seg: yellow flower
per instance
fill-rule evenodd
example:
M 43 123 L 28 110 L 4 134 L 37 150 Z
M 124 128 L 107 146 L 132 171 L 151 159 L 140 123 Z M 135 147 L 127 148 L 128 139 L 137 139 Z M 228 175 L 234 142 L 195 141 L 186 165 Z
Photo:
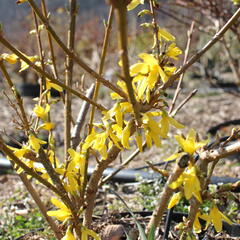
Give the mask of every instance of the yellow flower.
M 171 43 L 168 47 L 166 53 L 167 56 L 176 60 L 178 59 L 178 56 L 182 54 L 182 53 L 181 49 L 177 47 L 175 43 Z
M 71 230 L 71 227 L 68 227 L 68 228 L 65 235 L 61 240 L 75 240 L 75 238 Z
M 64 203 L 63 203 L 57 199 L 52 197 L 51 200 L 51 201 L 55 206 L 59 208 L 59 210 L 51 211 L 49 211 L 47 212 L 48 216 L 56 217 L 58 220 L 63 222 L 64 221 L 70 217 L 71 217 L 71 212 Z
M 33 149 L 37 152 L 39 151 L 40 147 L 41 144 L 45 144 L 48 142 L 39 139 L 37 138 L 32 134 L 30 134 L 29 137 L 29 144 L 32 148 Z
M 138 82 L 138 86 L 137 89 L 139 98 L 141 98 L 143 95 L 146 89 L 149 88 L 149 90 L 153 90 L 157 82 L 159 77 L 160 77 L 163 82 L 166 82 L 168 79 L 162 68 L 159 66 L 158 61 L 153 55 L 145 53 L 143 53 L 139 54 L 139 56 L 143 61 L 144 62 L 137 63 L 131 66 L 130 69 L 130 73 L 133 78 L 133 82 Z
M 82 185 L 84 183 L 85 169 L 86 159 L 84 155 L 77 152 L 73 149 L 70 148 L 69 147 L 68 152 L 70 156 L 72 161 L 70 163 L 68 167 L 68 171 L 73 171 L 77 169 L 80 169 L 80 180 Z
M 0 56 L 0 60 L 1 58 L 11 64 L 15 64 L 18 60 L 18 57 L 14 54 L 10 54 L 4 53 Z
M 215 204 L 208 215 L 205 214 L 198 216 L 207 222 L 205 228 L 206 230 L 211 222 L 213 224 L 216 231 L 219 232 L 222 230 L 222 222 L 223 220 L 230 224 L 233 224 L 231 220 L 224 215 L 216 206 Z
M 191 155 L 197 150 L 202 147 L 206 145 L 208 141 L 208 140 L 197 142 L 196 139 L 196 134 L 195 130 L 191 129 L 188 134 L 186 138 L 186 139 L 179 135 L 176 135 L 175 138 L 180 146 L 182 147 L 183 151 Z
M 196 173 L 196 169 L 195 166 L 189 166 L 189 168 L 184 172 L 181 175 L 178 179 L 170 184 L 169 185 L 170 188 L 175 189 L 179 187 L 181 185 L 183 185 L 184 190 L 184 194 L 187 200 L 194 196 L 199 202 L 202 202 L 201 193 L 200 195 L 201 188 L 199 180 Z
M 50 110 L 50 105 L 48 104 L 47 103 L 44 109 L 43 107 L 39 105 L 35 105 L 34 109 L 33 110 L 36 115 L 40 118 L 45 121 L 47 119 L 48 113 Z
M 132 0 L 128 5 L 127 7 L 128 11 L 132 10 L 138 6 L 140 4 L 144 4 L 144 0 Z
M 180 192 L 176 193 L 172 196 L 172 197 L 170 201 L 169 200 L 168 209 L 169 209 L 173 207 L 178 204 L 182 197 L 182 193 Z

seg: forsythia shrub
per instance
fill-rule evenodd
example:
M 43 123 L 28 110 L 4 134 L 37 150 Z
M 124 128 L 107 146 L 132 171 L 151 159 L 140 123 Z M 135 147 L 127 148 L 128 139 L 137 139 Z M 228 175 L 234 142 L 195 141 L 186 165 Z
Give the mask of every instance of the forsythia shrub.
M 153 145 L 162 147 L 162 139 L 168 139 L 170 128 L 181 129 L 185 126 L 178 122 L 169 111 L 169 100 L 165 97 L 169 82 L 175 77 L 178 71 L 175 62 L 183 52 L 177 45 L 177 39 L 168 31 L 157 24 L 154 10 L 157 1 L 153 0 L 146 1 L 142 0 L 123 1 L 111 0 L 111 11 L 115 11 L 117 15 L 121 58 L 119 64 L 123 72 L 123 77 L 114 85 L 90 68 L 67 46 L 60 39 L 52 27 L 47 16 L 36 4 L 33 0 L 18 0 L 17 4 L 28 4 L 32 9 L 34 14 L 45 28 L 36 25 L 36 30 L 30 32 L 40 39 L 40 31 L 47 31 L 51 40 L 55 40 L 69 58 L 68 61 L 73 61 L 98 80 L 94 98 L 89 98 L 72 88 L 71 83 L 62 81 L 56 74 L 47 72 L 45 66 L 50 65 L 54 70 L 53 59 L 44 59 L 44 56 L 28 56 L 18 50 L 0 33 L 0 42 L 9 49 L 11 53 L 2 53 L 0 60 L 1 69 L 9 85 L 16 97 L 20 110 L 22 128 L 28 137 L 28 141 L 19 149 L 6 146 L 4 142 L 0 139 L 0 147 L 12 163 L 14 168 L 21 177 L 26 176 L 31 177 L 47 187 L 55 194 L 51 201 L 56 210 L 47 211 L 46 218 L 57 238 L 66 240 L 79 239 L 84 240 L 90 238 L 101 239 L 91 228 L 92 217 L 97 190 L 100 185 L 103 172 L 116 158 L 120 152 L 137 147 L 141 153 L 145 142 L 150 149 Z M 219 209 L 214 195 L 206 194 L 209 182 L 204 180 L 211 178 L 211 173 L 203 169 L 202 165 L 205 164 L 207 168 L 214 160 L 206 158 L 196 161 L 194 157 L 198 152 L 202 152 L 208 141 L 200 141 L 195 130 L 191 129 L 186 137 L 181 134 L 175 136 L 181 150 L 169 157 L 166 161 L 176 159 L 176 169 L 172 172 L 162 194 L 169 193 L 164 203 L 160 200 L 149 224 L 147 233 L 152 225 L 156 228 L 160 220 L 156 220 L 156 215 L 163 217 L 157 209 L 160 205 L 163 211 L 176 205 L 183 197 L 190 202 L 190 208 L 191 218 L 185 220 L 180 227 L 183 239 L 195 239 L 195 233 L 199 233 L 202 229 L 199 218 L 207 222 L 205 229 L 212 223 L 217 232 L 222 231 L 222 220 L 232 223 Z M 62 93 L 65 89 L 67 95 L 71 93 L 93 105 L 93 117 L 95 108 L 101 112 L 101 118 L 99 122 L 90 122 L 89 133 L 82 141 L 77 143 L 77 149 L 66 144 L 65 158 L 57 159 L 54 136 L 55 123 L 51 115 L 51 109 L 55 101 L 51 98 L 50 89 L 54 89 Z M 129 66 L 127 50 L 127 31 L 126 18 L 127 10 L 132 10 L 140 5 L 145 6 L 149 4 L 149 8 L 141 11 L 139 16 L 150 15 L 153 21 L 141 25 L 152 32 L 152 49 L 147 49 L 144 53 L 139 53 L 137 62 Z M 30 67 L 38 73 L 42 81 L 41 95 L 38 102 L 33 109 L 34 121 L 31 121 L 25 112 L 22 101 L 5 68 L 6 63 L 14 64 L 21 62 L 19 72 L 24 71 Z M 100 83 L 111 89 L 112 106 L 109 110 L 97 103 L 97 96 Z M 88 181 L 87 177 L 88 161 L 91 156 L 97 157 L 96 169 Z M 55 218 L 65 226 L 62 233 L 54 223 L 49 220 L 49 216 Z M 43 147 L 47 142 L 40 139 L 40 135 L 43 130 L 48 131 L 48 148 Z M 208 212 L 202 212 L 201 205 L 207 200 L 212 202 Z M 76 1 L 71 0 L 71 12 L 71 17 L 76 14 Z M 182 165 L 183 160 L 187 155 L 187 162 Z M 69 142 L 69 135 L 64 142 Z M 69 104 L 65 98 L 65 106 Z M 239 1 L 233 1 L 236 5 Z M 70 32 L 74 32 L 72 27 Z M 40 208 L 44 215 L 44 210 Z

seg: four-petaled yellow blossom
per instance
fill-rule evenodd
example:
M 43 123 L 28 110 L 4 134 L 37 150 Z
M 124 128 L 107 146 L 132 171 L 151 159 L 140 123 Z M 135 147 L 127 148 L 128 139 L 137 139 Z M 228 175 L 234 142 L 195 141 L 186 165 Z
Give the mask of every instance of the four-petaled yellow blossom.
M 32 148 L 34 150 L 37 152 L 39 151 L 40 147 L 41 144 L 45 144 L 48 142 L 39 139 L 37 138 L 32 134 L 30 134 L 29 137 L 29 144 Z
M 58 220 L 63 222 L 64 221 L 70 217 L 71 217 L 71 212 L 66 205 L 57 199 L 52 197 L 51 200 L 51 201 L 55 206 L 59 208 L 59 210 L 49 211 L 47 212 L 48 216 L 56 217 Z
M 222 230 L 222 221 L 225 221 L 230 224 L 233 224 L 231 220 L 227 217 L 220 211 L 219 210 L 216 206 L 217 205 L 214 205 L 209 214 L 210 215 L 204 214 L 199 216 L 199 217 L 207 222 L 205 228 L 206 230 L 211 222 L 213 224 L 216 231 L 219 232 Z
M 183 151 L 191 155 L 197 150 L 202 147 L 206 145 L 208 142 L 208 140 L 197 142 L 196 137 L 196 133 L 194 129 L 191 129 L 188 134 L 186 138 L 186 139 L 179 135 L 176 135 L 175 138 L 180 146 L 182 147 Z
M 183 185 L 184 190 L 184 194 L 187 200 L 194 196 L 199 202 L 202 202 L 201 194 L 200 193 L 201 189 L 200 182 L 197 175 L 195 166 L 189 166 L 188 169 L 183 172 L 178 179 L 170 184 L 169 185 L 170 188 L 175 189 L 182 185 Z
M 133 83 L 137 83 L 137 96 L 141 99 L 146 90 L 149 89 L 149 91 L 153 90 L 153 89 L 158 81 L 159 77 L 162 81 L 163 82 L 167 82 L 168 78 L 164 71 L 159 65 L 158 61 L 153 55 L 145 53 L 141 53 L 143 54 L 139 54 L 139 59 L 140 57 L 143 61 L 144 62 L 139 62 L 135 64 L 130 67 L 130 73 L 133 78 Z
M 47 119 L 48 113 L 50 110 L 50 105 L 48 104 L 46 104 L 45 108 L 39 105 L 35 105 L 34 109 L 33 110 L 36 115 L 44 121 L 48 120 Z
M 175 139 L 176 139 L 178 143 L 181 147 L 183 151 L 183 152 L 182 152 L 176 153 L 167 158 L 165 161 L 169 161 L 175 159 L 182 156 L 184 153 L 184 152 L 189 154 L 189 155 L 193 155 L 195 151 L 196 151 L 200 148 L 204 146 L 208 143 L 208 140 L 206 140 L 198 142 L 196 139 L 196 133 L 194 129 L 190 129 L 190 130 L 186 138 L 183 137 L 179 135 L 175 135 Z
M 132 10 L 138 6 L 140 4 L 144 4 L 144 0 L 131 0 L 131 1 L 128 5 L 127 7 L 128 11 Z
M 176 43 L 171 43 L 168 47 L 166 53 L 167 56 L 173 59 L 177 60 L 179 55 L 183 54 L 182 53 L 182 50 L 176 46 Z

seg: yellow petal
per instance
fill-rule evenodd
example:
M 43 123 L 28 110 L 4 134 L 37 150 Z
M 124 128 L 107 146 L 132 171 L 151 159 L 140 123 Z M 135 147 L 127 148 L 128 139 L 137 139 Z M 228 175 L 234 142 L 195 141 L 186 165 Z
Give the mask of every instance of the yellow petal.
M 47 214 L 49 216 L 55 217 L 60 221 L 64 221 L 71 216 L 70 212 L 68 212 L 61 210 L 57 210 L 55 211 L 48 211 Z
M 157 82 L 158 78 L 158 66 L 155 65 L 151 70 L 147 78 L 148 86 L 150 89 L 151 90 L 154 88 Z
M 55 124 L 50 122 L 47 122 L 43 124 L 38 127 L 38 129 L 43 129 L 48 131 L 52 130 L 55 126 Z
M 163 161 L 168 161 L 175 160 L 183 155 L 185 153 L 176 153 L 172 155 Z
M 149 68 L 147 64 L 143 63 L 137 63 L 133 65 L 130 68 L 130 72 L 131 76 L 137 75 L 140 74 L 147 74 L 149 72 Z
M 159 39 L 163 38 L 167 41 L 175 41 L 175 37 L 166 30 L 161 28 L 160 27 L 158 33 L 158 37 Z
M 129 121 L 128 123 L 123 130 L 122 134 L 122 138 L 121 142 L 123 146 L 124 147 L 128 149 L 130 148 L 129 144 L 130 130 L 131 125 Z
M 33 149 L 37 152 L 39 151 L 40 147 L 41 144 L 45 144 L 48 142 L 39 139 L 34 136 L 35 135 L 30 134 L 29 137 L 29 144 L 32 148 Z
M 142 138 L 141 134 L 138 133 L 137 132 L 135 136 L 136 142 L 140 152 L 142 152 L 143 151 L 142 146 Z
M 61 240 L 75 240 L 75 238 L 72 232 L 71 233 L 71 229 L 69 226 L 68 228 L 65 235 Z
M 61 87 L 58 85 L 54 83 L 51 83 L 51 81 L 47 79 L 46 82 L 46 88 L 49 89 L 53 88 L 58 91 L 60 92 L 64 92 L 63 91 L 62 87 Z
M 178 204 L 182 197 L 182 193 L 180 192 L 176 193 L 175 193 L 172 197 L 168 205 L 168 209 L 172 208 L 173 207 Z
M 138 86 L 138 92 L 137 93 L 140 98 L 142 97 L 148 85 L 148 81 L 146 77 L 144 77 Z
M 133 0 L 128 4 L 127 9 L 128 11 L 132 10 L 138 6 L 139 4 L 143 4 L 144 1 L 140 0 Z
M 181 53 L 182 55 L 182 53 L 181 49 L 177 47 L 175 43 L 172 43 L 172 45 L 171 43 L 167 49 L 166 54 L 167 56 L 176 60 L 178 59 L 177 56 L 179 56 Z
M 158 72 L 161 78 L 161 79 L 164 83 L 168 81 L 168 77 L 167 76 L 163 70 L 159 65 L 158 67 Z
M 177 121 L 173 118 L 172 117 L 168 117 L 168 122 L 169 120 L 170 124 L 179 129 L 184 128 L 184 125 L 183 125 Z
M 52 204 L 53 204 L 57 207 L 65 211 L 69 211 L 69 210 L 64 203 L 63 203 L 57 199 L 53 197 L 51 199 Z
M 90 236 L 94 239 L 97 240 L 101 240 L 101 239 L 98 235 L 98 234 L 91 230 L 86 228 L 87 227 L 82 227 L 81 232 L 82 230 L 82 234 Z
M 143 59 L 143 61 L 151 66 L 154 65 L 158 65 L 158 61 L 153 55 L 145 53 L 141 53 L 140 55 L 139 53 L 139 58 Z

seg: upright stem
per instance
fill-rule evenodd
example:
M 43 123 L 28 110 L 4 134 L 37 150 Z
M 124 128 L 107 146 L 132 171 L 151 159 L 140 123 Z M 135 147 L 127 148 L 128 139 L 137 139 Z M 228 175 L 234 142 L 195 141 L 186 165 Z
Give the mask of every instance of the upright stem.
M 49 32 L 47 32 L 48 39 L 49 45 L 51 56 L 51 57 L 53 68 L 54 77 L 57 79 L 58 79 L 58 73 L 56 63 L 56 59 L 53 46 L 52 39 L 52 38 Z M 41 0 L 42 8 L 43 13 L 45 18 L 46 18 L 48 13 L 47 14 L 47 9 L 46 5 L 45 0 Z
M 156 41 L 157 57 L 159 65 L 160 63 L 160 47 L 158 35 L 158 30 L 159 30 L 156 19 L 156 15 L 154 7 L 154 1 L 152 0 L 149 1 L 150 6 L 150 10 L 152 15 L 152 25 L 153 23 L 154 34 Z
M 107 24 L 106 26 L 104 38 L 103 45 L 100 62 L 99 71 L 99 75 L 102 75 L 105 62 L 105 61 L 107 50 L 109 44 L 110 34 L 113 20 L 113 16 L 114 10 L 113 12 L 113 8 L 111 5 L 110 9 Z M 99 91 L 101 83 L 98 79 L 95 85 L 95 88 L 93 97 L 93 101 L 97 101 Z M 96 109 L 93 105 L 92 107 L 91 114 L 90 113 L 89 129 L 89 133 L 91 133 L 93 121 L 94 120 L 95 110 Z
M 68 149 L 70 148 L 71 134 L 71 92 L 67 91 L 66 90 L 65 99 L 65 114 L 64 121 L 65 131 L 64 129 L 65 135 L 65 146 L 64 144 L 65 159 L 67 159 L 68 155 Z M 70 24 L 68 34 L 68 42 L 67 46 L 70 51 L 72 52 L 74 51 L 75 33 L 76 22 L 77 6 L 77 1 L 75 0 L 69 0 L 70 6 Z M 69 55 L 67 55 L 66 64 L 66 75 L 65 84 L 70 87 L 72 88 L 73 70 L 73 65 L 74 63 L 72 57 L 71 59 Z
M 117 13 L 118 27 L 118 34 L 122 64 L 123 71 L 124 77 L 124 81 L 125 81 L 128 93 L 128 97 L 129 101 L 132 105 L 137 125 L 140 126 L 141 124 L 141 116 L 139 110 L 139 105 L 137 101 L 136 100 L 132 84 L 132 77 L 130 76 L 129 67 L 128 51 L 127 28 L 127 2 L 123 1 L 112 0 L 113 4 L 113 5 L 116 9 Z

